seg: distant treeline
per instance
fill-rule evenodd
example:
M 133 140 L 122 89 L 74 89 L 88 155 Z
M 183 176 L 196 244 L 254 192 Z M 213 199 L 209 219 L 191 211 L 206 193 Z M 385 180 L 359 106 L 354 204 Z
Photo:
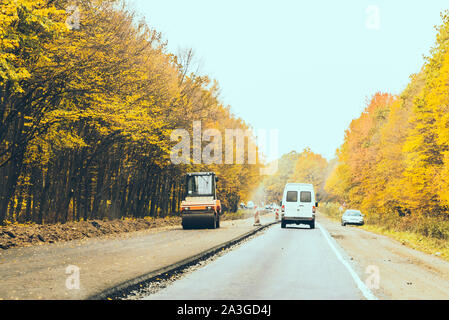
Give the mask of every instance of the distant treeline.
M 206 76 L 195 74 L 191 49 L 174 55 L 168 52 L 160 34 L 135 17 L 121 1 L 78 0 L 74 9 L 71 1 L 53 0 L 0 1 L 0 224 L 10 221 L 46 223 L 65 222 L 70 220 L 130 217 L 163 216 L 178 210 L 182 194 L 183 174 L 188 171 L 213 170 L 220 176 L 218 191 L 226 209 L 235 211 L 240 200 L 246 198 L 259 179 L 259 167 L 255 165 L 173 165 L 170 161 L 170 151 L 174 143 L 169 137 L 173 129 L 182 128 L 191 131 L 193 120 L 202 121 L 203 128 L 232 129 L 248 129 L 247 125 L 219 101 L 217 84 Z
M 329 169 L 335 163 L 335 159 L 329 162 L 322 156 L 313 152 L 308 147 L 300 153 L 293 151 L 287 154 L 284 154 L 278 161 L 278 170 L 276 174 L 265 178 L 263 182 L 265 192 L 268 203 L 274 202 L 279 203 L 282 198 L 282 194 L 286 183 L 294 182 L 303 183 L 309 183 L 313 184 L 319 201 L 329 201 L 330 196 L 324 189 L 325 184 Z

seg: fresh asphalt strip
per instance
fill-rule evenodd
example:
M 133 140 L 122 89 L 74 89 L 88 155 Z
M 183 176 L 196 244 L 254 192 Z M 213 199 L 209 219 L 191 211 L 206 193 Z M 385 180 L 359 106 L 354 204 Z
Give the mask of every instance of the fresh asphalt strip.
M 235 245 L 253 235 L 279 222 L 278 220 L 256 228 L 240 236 L 193 256 L 173 264 L 140 276 L 124 282 L 120 284 L 88 297 L 87 300 L 99 300 L 116 299 L 127 296 L 132 291 L 140 289 L 146 285 L 158 279 L 170 278 L 172 274 L 179 272 L 199 262 L 207 259 L 223 250 Z

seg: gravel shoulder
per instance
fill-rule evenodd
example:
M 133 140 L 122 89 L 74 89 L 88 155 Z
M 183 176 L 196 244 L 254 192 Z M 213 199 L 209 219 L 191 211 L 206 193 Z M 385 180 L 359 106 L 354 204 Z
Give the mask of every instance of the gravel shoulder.
M 437 257 L 410 248 L 391 238 L 366 231 L 357 227 L 349 226 L 344 227 L 328 218 L 323 214 L 319 214 L 318 220 L 351 258 L 359 277 L 364 281 L 372 275 L 369 271 L 378 268 L 379 272 L 379 288 L 371 290 L 379 299 L 410 300 L 430 299 L 434 300 L 449 299 L 449 262 Z
M 123 234 L 117 237 L 88 239 L 21 248 L 14 248 L 0 252 L 0 299 L 84 299 L 128 280 L 172 264 L 197 254 L 242 235 L 253 229 L 253 218 L 243 220 L 223 221 L 221 229 L 211 230 L 182 230 L 181 226 L 159 228 Z M 67 289 L 66 283 L 72 274 L 66 273 L 69 266 L 77 266 L 80 271 L 80 289 Z M 262 224 L 271 222 L 275 219 L 273 213 L 261 217 Z

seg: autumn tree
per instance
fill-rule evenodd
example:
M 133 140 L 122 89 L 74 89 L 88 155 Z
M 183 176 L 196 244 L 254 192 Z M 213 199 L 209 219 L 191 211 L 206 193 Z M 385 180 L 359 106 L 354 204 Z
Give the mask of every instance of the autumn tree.
M 0 178 L 5 182 L 0 187 L 0 221 L 30 221 L 45 223 L 108 218 L 162 216 L 178 212 L 185 172 L 200 169 L 196 164 L 173 165 L 170 160 L 170 151 L 174 144 L 170 137 L 173 129 L 182 128 L 191 131 L 193 121 L 201 121 L 205 127 L 216 128 L 222 131 L 226 128 L 248 129 L 247 125 L 220 103 L 218 83 L 208 77 L 191 71 L 191 56 L 184 59 L 168 52 L 160 34 L 142 21 L 136 21 L 134 15 L 123 2 L 111 0 L 83 0 L 76 3 L 81 18 L 78 28 L 68 28 L 65 22 L 71 12 L 65 12 L 70 3 L 62 0 L 46 1 L 19 0 L 11 2 L 1 2 L 0 18 Z M 231 208 L 255 186 L 259 178 L 258 165 L 205 165 L 201 169 L 218 171 L 224 182 L 223 201 Z
M 449 17 L 446 11 L 442 16 L 443 24 L 437 28 L 438 33 L 436 43 L 420 72 L 412 76 L 408 87 L 397 97 L 385 94 L 376 94 L 361 116 L 353 121 L 346 133 L 344 144 L 338 150 L 338 164 L 326 182 L 326 190 L 338 198 L 363 209 L 369 214 L 377 214 L 382 220 L 390 215 L 404 215 L 446 217 L 449 213 L 448 191 L 449 183 L 449 108 L 449 87 L 447 81 L 449 74 Z

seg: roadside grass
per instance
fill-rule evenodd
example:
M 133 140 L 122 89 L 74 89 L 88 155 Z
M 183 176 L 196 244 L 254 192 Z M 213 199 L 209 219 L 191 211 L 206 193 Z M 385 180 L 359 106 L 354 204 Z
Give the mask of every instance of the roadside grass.
M 396 240 L 409 247 L 426 253 L 435 255 L 449 261 L 449 221 L 431 217 L 402 217 L 394 216 L 382 217 L 378 214 L 376 215 L 367 215 L 365 225 L 359 228 L 378 234 L 384 235 Z M 339 210 L 339 205 L 334 203 L 325 203 L 320 204 L 319 211 L 324 214 L 333 221 L 340 222 L 341 218 L 341 214 Z
M 339 211 L 339 205 L 334 203 L 320 203 L 318 209 L 319 212 L 323 213 L 327 216 L 333 220 L 338 221 L 340 221 L 341 215 Z
M 375 225 L 367 224 L 362 227 L 363 229 L 374 233 L 388 236 L 394 239 L 411 248 L 430 254 L 436 255 L 448 261 L 449 261 L 449 244 L 448 240 L 439 239 L 421 235 L 414 232 L 406 231 L 401 231 L 391 230 L 382 226 Z

